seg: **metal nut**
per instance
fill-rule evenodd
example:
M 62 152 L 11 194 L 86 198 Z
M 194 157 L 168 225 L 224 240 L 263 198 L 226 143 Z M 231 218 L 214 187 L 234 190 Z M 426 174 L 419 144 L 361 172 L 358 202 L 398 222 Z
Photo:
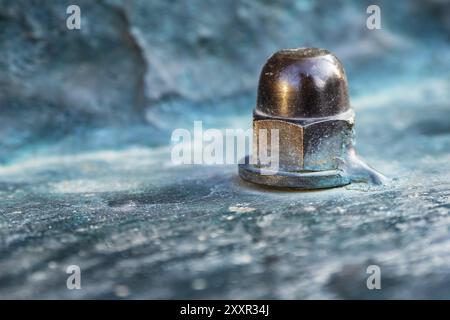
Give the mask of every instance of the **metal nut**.
M 252 162 L 248 156 L 245 163 L 239 165 L 240 176 L 244 179 L 255 183 L 275 186 L 308 189 L 325 188 L 345 185 L 351 182 L 351 177 L 340 167 L 353 149 L 354 133 L 354 113 L 349 104 L 347 79 L 343 68 L 339 60 L 327 50 L 312 48 L 280 50 L 270 57 L 262 69 L 259 82 L 257 104 L 253 114 L 254 144 Z M 274 129 L 278 131 L 279 142 L 277 150 L 278 156 L 277 170 L 271 170 L 261 158 L 261 151 L 271 152 L 276 149 L 268 143 L 262 141 L 270 141 L 269 137 L 262 136 L 261 132 L 270 132 Z

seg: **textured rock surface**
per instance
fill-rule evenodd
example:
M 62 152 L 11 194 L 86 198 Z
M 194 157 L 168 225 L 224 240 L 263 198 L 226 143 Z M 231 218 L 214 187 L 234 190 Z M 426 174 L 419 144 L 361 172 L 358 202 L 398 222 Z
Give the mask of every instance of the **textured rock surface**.
M 83 14 L 82 31 L 65 30 L 65 10 L 69 1 L 16 1 L 0 0 L 0 249 L 0 298 L 100 298 L 110 297 L 157 298 L 450 298 L 450 269 L 450 89 L 448 72 L 450 64 L 448 5 L 441 1 L 381 2 L 383 30 L 369 31 L 365 27 L 367 3 L 290 1 L 219 1 L 206 7 L 203 1 L 96 1 L 78 1 Z M 192 128 L 192 119 L 203 119 L 205 127 L 249 127 L 259 69 L 269 54 L 282 47 L 323 46 L 337 54 L 346 68 L 351 92 L 351 101 L 357 113 L 357 149 L 370 163 L 395 180 L 381 189 L 358 185 L 318 192 L 291 192 L 260 189 L 239 181 L 235 166 L 171 166 L 169 141 L 172 128 Z M 82 290 L 67 291 L 65 268 L 74 263 L 82 268 Z M 366 290 L 367 265 L 378 264 L 382 271 L 382 291 Z

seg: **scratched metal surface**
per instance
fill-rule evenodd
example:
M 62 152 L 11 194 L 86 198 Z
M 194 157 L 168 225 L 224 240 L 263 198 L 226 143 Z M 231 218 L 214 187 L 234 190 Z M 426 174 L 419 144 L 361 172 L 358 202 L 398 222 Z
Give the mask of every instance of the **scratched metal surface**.
M 0 64 L 1 103 L 0 230 L 0 298 L 364 298 L 450 298 L 450 81 L 449 77 L 450 57 L 446 3 L 429 1 L 419 15 L 423 23 L 405 31 L 401 26 L 414 14 L 414 1 L 407 7 L 385 3 L 391 10 L 384 10 L 385 23 L 383 31 L 361 31 L 365 24 L 364 4 L 323 6 L 320 10 L 307 2 L 276 4 L 231 2 L 210 10 L 238 12 L 237 16 L 195 15 L 201 3 L 193 1 L 194 7 L 151 5 L 138 1 L 135 7 L 114 0 L 88 6 L 92 16 L 113 21 L 114 28 L 103 24 L 77 35 L 61 36 L 68 46 L 77 39 L 84 45 L 82 59 L 61 49 L 58 62 L 41 62 L 52 55 L 41 42 L 54 36 L 38 18 L 40 10 L 64 8 L 64 1 L 30 9 L 25 16 L 36 39 L 21 38 L 23 21 L 15 19 L 26 2 L 0 1 L 0 17 L 3 58 Z M 237 166 L 173 166 L 170 161 L 170 134 L 174 127 L 192 128 L 194 119 L 203 120 L 206 127 L 231 128 L 250 126 L 258 72 L 265 58 L 278 48 L 305 44 L 325 47 L 340 56 L 347 71 L 351 93 L 351 102 L 356 112 L 357 151 L 371 164 L 393 180 L 382 188 L 360 184 L 317 192 L 276 191 L 243 183 L 237 176 Z M 180 53 L 170 41 L 178 38 L 179 28 L 166 26 L 163 33 L 146 32 L 147 13 L 156 11 L 168 17 L 196 16 L 198 23 L 179 46 L 187 49 L 179 61 L 161 70 L 162 52 L 176 58 Z M 65 267 L 75 264 L 82 269 L 82 290 L 67 290 Z M 381 266 L 382 290 L 366 289 L 366 267 L 372 264 Z M 305 36 L 291 29 L 310 26 L 315 17 L 329 17 L 329 25 L 318 26 Z M 115 50 L 104 49 L 126 40 L 115 38 L 123 27 L 136 42 Z M 268 38 L 260 35 L 256 17 L 264 17 L 275 33 Z M 65 72 L 76 72 L 74 76 L 89 82 L 75 82 L 66 88 L 58 86 Z M 124 59 L 110 71 L 123 77 L 109 78 L 108 67 L 116 55 Z M 229 36 L 242 45 L 238 50 L 218 43 Z M 137 78 L 140 62 L 149 68 L 143 85 Z M 343 46 L 336 24 L 353 36 Z M 144 105 L 135 109 L 136 95 L 144 93 Z M 222 74 L 208 72 L 202 77 L 210 67 L 223 70 Z M 309 11 L 307 22 L 295 17 Z M 362 25 L 348 26 L 349 21 L 359 21 Z M 238 20 L 243 36 L 233 25 Z M 219 34 L 225 24 L 229 34 Z M 96 60 L 99 49 L 105 56 Z M 248 12 L 257 12 L 253 19 Z M 238 77 L 238 84 L 229 80 Z M 59 25 L 56 17 L 51 24 Z

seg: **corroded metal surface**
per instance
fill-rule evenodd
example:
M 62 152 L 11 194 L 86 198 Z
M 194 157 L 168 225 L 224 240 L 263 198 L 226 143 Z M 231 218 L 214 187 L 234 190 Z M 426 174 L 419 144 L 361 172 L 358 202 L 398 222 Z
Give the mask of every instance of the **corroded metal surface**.
M 277 170 L 271 171 L 268 168 L 263 171 L 258 167 L 250 164 L 248 157 L 245 160 L 245 164 L 239 165 L 239 174 L 243 179 L 254 183 L 285 188 L 300 188 L 305 190 L 322 189 L 346 185 L 351 182 L 349 177 L 342 170 L 327 170 L 314 172 L 284 171 Z

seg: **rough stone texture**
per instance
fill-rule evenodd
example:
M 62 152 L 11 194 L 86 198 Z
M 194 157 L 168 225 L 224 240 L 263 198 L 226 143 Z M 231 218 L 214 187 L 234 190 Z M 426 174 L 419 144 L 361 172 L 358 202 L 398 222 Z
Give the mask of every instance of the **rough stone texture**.
M 218 1 L 206 5 L 204 1 L 75 1 L 82 7 L 82 30 L 77 32 L 65 30 L 65 9 L 70 1 L 0 0 L 0 245 L 0 298 L 450 298 L 450 260 L 450 92 L 449 5 L 443 1 L 381 2 L 383 30 L 370 31 L 365 28 L 365 9 L 371 2 L 249 1 Z M 274 191 L 251 186 L 238 180 L 235 166 L 173 166 L 170 162 L 170 134 L 174 127 L 192 128 L 192 120 L 203 119 L 205 127 L 250 127 L 259 69 L 270 54 L 283 47 L 322 46 L 337 54 L 346 69 L 356 118 L 357 148 L 368 162 L 394 180 L 382 189 L 359 185 L 317 192 Z M 67 291 L 65 268 L 74 263 L 82 268 L 82 290 Z M 378 264 L 382 271 L 382 291 L 366 290 L 367 265 Z

